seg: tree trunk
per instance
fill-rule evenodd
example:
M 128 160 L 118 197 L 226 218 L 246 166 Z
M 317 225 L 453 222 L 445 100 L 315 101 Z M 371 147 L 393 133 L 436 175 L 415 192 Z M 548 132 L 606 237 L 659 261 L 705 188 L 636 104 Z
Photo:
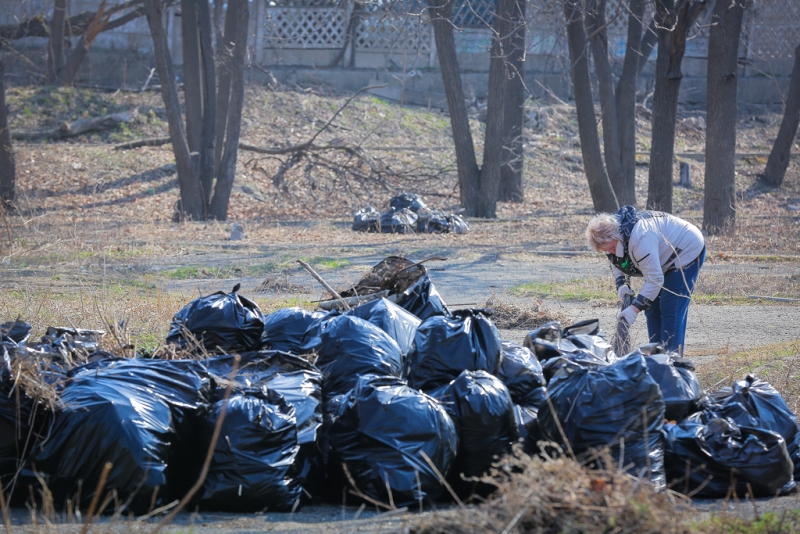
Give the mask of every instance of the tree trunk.
M 646 66 L 653 49 L 658 41 L 658 36 L 657 19 L 655 16 L 651 21 L 641 38 L 640 50 L 641 52 L 637 62 L 637 76 L 640 75 Z
M 223 154 L 209 210 L 209 216 L 214 219 L 226 221 L 231 191 L 234 182 L 244 96 L 244 70 L 247 42 L 247 32 L 240 29 L 249 27 L 249 11 L 248 0 L 229 0 L 226 18 L 226 43 L 228 34 L 227 30 L 229 26 L 228 21 L 232 20 L 231 28 L 239 28 L 237 32 L 233 33 L 233 49 L 229 64 L 229 70 L 231 77 L 230 101 L 227 106 L 227 123 Z M 217 142 L 221 144 L 219 137 Z
M 638 69 L 641 53 L 642 21 L 646 0 L 630 0 L 629 11 L 626 50 L 622 72 L 618 81 L 616 92 L 616 97 L 619 131 L 622 180 L 624 195 L 618 197 L 620 204 L 635 205 L 636 201 L 635 177 L 636 133 L 636 96 Z M 642 62 L 647 60 L 642 56 Z
M 783 119 L 761 179 L 768 184 L 777 187 L 781 186 L 790 160 L 792 145 L 797 132 L 800 121 L 800 44 L 795 50 L 795 57 L 788 94 L 786 99 Z
M 710 235 L 733 233 L 735 218 L 735 163 L 739 42 L 746 0 L 718 0 L 715 6 L 709 38 L 708 51 L 707 91 L 708 99 L 705 160 L 705 183 L 703 228 Z
M 200 58 L 200 47 L 198 29 L 197 4 L 195 0 L 181 0 L 181 19 L 184 89 L 187 141 L 190 152 L 199 152 L 201 145 L 203 110 L 203 94 L 202 72 Z
M 174 70 L 162 23 L 162 17 L 163 9 L 160 0 L 146 0 L 147 18 L 154 45 L 154 51 L 157 69 L 161 83 L 161 91 L 167 114 L 169 133 L 172 140 L 173 151 L 175 156 L 180 190 L 180 201 L 178 209 L 182 217 L 188 217 L 194 220 L 203 220 L 205 216 L 205 206 L 198 180 L 196 167 L 192 164 L 186 138 Z
M 0 56 L 0 208 L 9 211 L 13 208 L 13 203 L 15 199 L 15 161 L 10 132 L 8 125 L 8 110 L 5 99 L 4 70 L 4 62 L 2 56 Z
M 216 122 L 214 160 L 215 164 L 214 175 L 219 176 L 227 124 L 228 110 L 231 94 L 231 85 L 233 74 L 232 60 L 235 50 L 234 43 L 240 30 L 235 26 L 237 18 L 236 11 L 240 5 L 238 2 L 229 2 L 225 14 L 224 33 L 221 43 L 217 48 L 217 56 L 216 63 L 218 67 L 216 110 Z
M 564 4 L 573 88 L 575 98 L 583 162 L 595 210 L 599 212 L 614 212 L 618 207 L 617 200 L 604 166 L 599 141 L 589 70 L 584 22 L 579 0 L 566 0 Z
M 653 104 L 651 152 L 650 157 L 647 208 L 668 212 L 672 212 L 674 141 L 679 88 L 682 80 L 681 64 L 685 49 L 686 30 L 685 25 L 687 3 L 679 0 L 681 11 L 676 12 L 674 0 L 659 0 L 657 4 L 658 30 L 658 46 Z
M 62 63 L 64 35 L 64 22 L 66 14 L 67 0 L 55 0 L 53 17 L 50 26 L 50 33 L 47 62 L 47 83 L 54 83 L 57 79 Z
M 524 77 L 526 48 L 526 31 L 527 23 L 525 19 L 526 0 L 516 0 L 511 20 L 512 32 L 509 42 L 508 60 L 508 77 L 503 98 L 503 150 L 498 201 L 522 202 L 524 198 L 522 175 L 524 161 L 523 140 L 525 89 Z
M 223 26 L 224 22 L 223 7 L 225 0 L 213 0 L 213 21 L 215 41 L 215 49 L 219 50 L 222 46 L 223 40 Z
M 435 41 L 446 97 L 455 147 L 461 205 L 465 208 L 465 215 L 474 216 L 476 212 L 475 198 L 480 194 L 479 186 L 480 170 L 477 163 L 459 71 L 451 19 L 453 0 L 431 0 L 428 5 Z
M 479 196 L 475 199 L 477 208 L 474 216 L 495 219 L 504 149 L 504 108 L 503 99 L 506 89 L 511 37 L 513 28 L 512 19 L 516 0 L 498 0 L 493 28 L 492 44 L 490 48 L 490 60 L 487 99 L 487 110 L 483 162 L 481 168 L 479 187 Z
M 590 42 L 599 89 L 603 130 L 603 145 L 606 171 L 615 193 L 617 200 L 620 204 L 631 204 L 633 199 L 627 190 L 622 170 L 620 144 L 620 135 L 614 77 L 609 58 L 606 22 L 606 0 L 588 0 L 586 14 L 586 31 L 592 36 Z
M 145 14 L 144 8 L 140 7 L 109 23 L 109 18 L 116 10 L 105 11 L 105 4 L 101 4 L 90 24 L 81 36 L 78 43 L 68 55 L 57 76 L 59 83 L 64 86 L 72 86 L 75 78 L 85 58 L 92 43 L 99 33 L 115 29 Z
M 215 165 L 214 157 L 216 114 L 216 70 L 213 43 L 213 34 L 210 10 L 208 2 L 198 2 L 197 7 L 197 16 L 198 20 L 200 49 L 202 62 L 203 104 L 202 102 L 203 114 L 199 168 L 202 196 L 206 205 L 210 204 Z

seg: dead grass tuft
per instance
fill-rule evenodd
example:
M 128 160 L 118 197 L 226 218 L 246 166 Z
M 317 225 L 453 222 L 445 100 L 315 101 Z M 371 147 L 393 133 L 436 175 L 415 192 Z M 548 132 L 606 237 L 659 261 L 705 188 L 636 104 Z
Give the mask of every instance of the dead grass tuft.
M 485 307 L 491 308 L 493 312 L 492 319 L 497 327 L 503 329 L 534 329 L 548 322 L 558 321 L 566 325 L 570 320 L 565 313 L 556 311 L 549 308 L 539 299 L 535 299 L 532 304 L 528 305 L 511 302 L 492 295 L 486 302 Z
M 497 485 L 498 489 L 487 501 L 477 506 L 465 506 L 421 517 L 410 529 L 418 533 L 528 532 L 545 533 L 580 532 L 622 532 L 678 534 L 693 531 L 693 509 L 688 499 L 672 492 L 658 493 L 648 481 L 634 478 L 617 470 L 591 470 L 569 458 L 541 458 L 529 456 L 517 448 L 512 455 L 505 458 L 495 467 L 488 480 Z

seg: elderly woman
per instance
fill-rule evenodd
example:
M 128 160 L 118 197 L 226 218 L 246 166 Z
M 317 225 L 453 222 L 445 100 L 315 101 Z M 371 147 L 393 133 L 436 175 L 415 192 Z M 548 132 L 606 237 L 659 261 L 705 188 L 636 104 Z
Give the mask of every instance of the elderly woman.
M 689 301 L 700 269 L 704 263 L 706 252 L 704 237 L 696 226 L 670 214 L 654 211 L 638 211 L 632 206 L 624 206 L 612 214 L 598 214 L 589 222 L 586 233 L 589 246 L 599 252 L 604 252 L 611 262 L 620 300 L 634 293 L 625 282 L 627 276 L 644 277 L 644 285 L 630 306 L 620 312 L 617 318 L 631 325 L 641 311 L 645 312 L 650 342 L 661 343 L 668 351 L 683 351 Z

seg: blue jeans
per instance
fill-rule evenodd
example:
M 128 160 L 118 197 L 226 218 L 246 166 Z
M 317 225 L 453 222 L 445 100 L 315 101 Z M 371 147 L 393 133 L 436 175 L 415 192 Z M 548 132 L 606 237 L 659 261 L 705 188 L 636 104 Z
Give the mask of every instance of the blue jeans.
M 668 351 L 683 351 L 689 303 L 698 275 L 706 256 L 706 249 L 704 248 L 696 262 L 682 270 L 678 269 L 665 275 L 662 289 L 652 304 L 645 312 L 649 341 L 659 343 Z

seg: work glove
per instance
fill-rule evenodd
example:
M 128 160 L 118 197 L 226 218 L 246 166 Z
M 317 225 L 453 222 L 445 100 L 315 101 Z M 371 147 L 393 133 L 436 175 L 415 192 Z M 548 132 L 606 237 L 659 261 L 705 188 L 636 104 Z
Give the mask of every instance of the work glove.
M 622 284 L 618 289 L 618 297 L 620 302 L 623 302 L 626 295 L 634 296 L 634 292 L 631 289 L 627 284 Z
M 623 320 L 630 326 L 635 322 L 638 312 L 632 306 L 628 306 L 617 315 L 618 320 Z

